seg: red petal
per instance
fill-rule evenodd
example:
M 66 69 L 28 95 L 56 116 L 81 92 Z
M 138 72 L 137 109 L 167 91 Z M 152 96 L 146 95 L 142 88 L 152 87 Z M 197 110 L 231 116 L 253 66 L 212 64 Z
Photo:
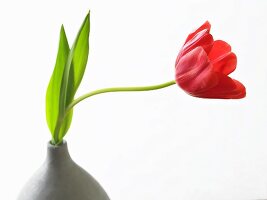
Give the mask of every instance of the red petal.
M 194 96 L 195 93 L 199 93 L 207 90 L 210 88 L 214 87 L 217 83 L 217 77 L 213 75 L 212 70 L 212 66 L 209 61 L 208 57 L 206 53 L 202 47 L 196 47 L 196 48 L 189 52 L 185 55 L 180 58 L 176 66 L 176 81 L 179 86 L 189 94 Z
M 211 34 L 206 30 L 204 30 L 198 33 L 190 40 L 183 46 L 183 49 L 184 53 L 182 54 L 186 54 L 189 50 L 190 51 L 198 46 L 201 46 L 205 50 L 207 54 L 209 53 L 213 45 L 213 38 Z
M 199 32 L 206 29 L 206 31 L 207 29 L 209 33 L 211 26 L 209 22 L 207 21 L 196 30 L 190 34 L 188 36 L 185 42 L 186 43 L 190 40 Z
M 189 41 L 184 45 L 181 51 L 180 50 L 178 57 L 177 55 L 176 64 L 177 64 L 180 58 L 181 57 L 190 51 L 199 46 L 201 46 L 205 51 L 208 54 L 212 48 L 213 42 L 213 38 L 211 34 L 209 34 L 207 30 L 202 30 L 202 31 L 198 33 Z
M 209 53 L 212 47 L 213 42 L 213 38 L 211 34 L 209 34 L 210 28 L 211 26 L 209 22 L 207 20 L 205 23 L 187 37 L 186 41 L 183 47 L 180 51 L 176 59 L 176 63 L 175 64 L 176 66 L 180 58 L 181 57 L 190 51 L 198 46 L 202 46 L 206 52 L 207 53 Z
M 244 98 L 246 95 L 246 90 L 243 84 L 236 80 L 232 79 L 229 77 L 223 74 L 219 73 L 214 73 L 218 78 L 219 81 L 217 85 L 214 87 L 202 93 L 197 94 L 197 97 L 206 98 L 226 99 L 237 99 Z
M 235 54 L 231 52 L 231 46 L 227 43 L 221 40 L 215 40 L 212 48 L 208 56 L 213 66 L 213 70 L 216 72 L 219 72 L 224 74 L 227 75 L 234 71 L 236 67 L 237 63 L 237 58 Z

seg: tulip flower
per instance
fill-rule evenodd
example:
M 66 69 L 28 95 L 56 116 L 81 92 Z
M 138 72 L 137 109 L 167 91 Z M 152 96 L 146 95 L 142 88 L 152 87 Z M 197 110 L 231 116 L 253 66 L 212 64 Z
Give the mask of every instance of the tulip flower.
M 211 24 L 207 21 L 195 31 L 188 36 L 184 44 L 177 57 L 175 65 L 175 79 L 177 84 L 188 94 L 196 97 L 205 98 L 230 99 L 239 99 L 245 97 L 246 93 L 246 90 L 243 84 L 236 80 L 227 76 L 235 70 L 237 63 L 237 57 L 231 50 L 231 46 L 223 40 L 213 40 L 213 37 L 210 33 Z

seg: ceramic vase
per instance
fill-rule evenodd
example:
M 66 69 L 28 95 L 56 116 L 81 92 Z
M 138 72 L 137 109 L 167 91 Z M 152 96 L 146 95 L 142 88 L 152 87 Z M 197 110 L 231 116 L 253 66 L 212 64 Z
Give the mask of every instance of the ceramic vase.
M 74 162 L 71 158 L 68 151 L 67 142 L 63 141 L 62 145 L 56 146 L 52 145 L 48 142 L 47 149 L 47 156 L 43 164 L 40 168 L 26 184 L 20 193 L 17 200 L 109 200 L 109 197 L 97 181 L 88 173 Z

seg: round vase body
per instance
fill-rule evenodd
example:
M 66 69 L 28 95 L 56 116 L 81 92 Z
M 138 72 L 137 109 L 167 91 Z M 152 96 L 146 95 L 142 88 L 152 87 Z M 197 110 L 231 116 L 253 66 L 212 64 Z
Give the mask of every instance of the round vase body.
M 106 193 L 96 180 L 88 173 L 74 162 L 69 155 L 68 150 L 67 144 L 64 140 L 60 146 L 54 146 L 48 143 L 47 152 L 47 156 L 45 161 L 41 167 L 33 176 L 24 187 L 20 193 L 17 200 L 110 200 Z

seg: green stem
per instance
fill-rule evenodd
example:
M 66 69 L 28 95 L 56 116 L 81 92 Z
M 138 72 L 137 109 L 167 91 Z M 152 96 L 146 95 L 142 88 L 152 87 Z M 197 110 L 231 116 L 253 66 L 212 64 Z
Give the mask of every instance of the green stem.
M 116 87 L 99 89 L 88 93 L 83 95 L 72 101 L 69 105 L 66 110 L 65 115 L 77 104 L 83 100 L 89 97 L 100 94 L 104 93 L 113 92 L 125 92 L 142 91 L 147 91 L 161 89 L 175 84 L 177 83 L 173 80 L 162 84 L 161 84 L 149 86 L 145 86 L 129 87 Z
M 168 82 L 156 85 L 146 86 L 127 87 L 115 87 L 99 89 L 88 93 L 83 95 L 72 101 L 66 109 L 63 116 L 57 125 L 57 131 L 59 132 L 61 125 L 68 113 L 74 106 L 85 99 L 99 94 L 111 92 L 124 92 L 143 91 L 147 91 L 161 89 L 175 84 L 177 83 L 173 80 Z M 56 145 L 60 143 L 62 141 L 59 141 L 58 137 L 58 133 L 56 138 L 55 136 L 55 141 L 53 141 Z

